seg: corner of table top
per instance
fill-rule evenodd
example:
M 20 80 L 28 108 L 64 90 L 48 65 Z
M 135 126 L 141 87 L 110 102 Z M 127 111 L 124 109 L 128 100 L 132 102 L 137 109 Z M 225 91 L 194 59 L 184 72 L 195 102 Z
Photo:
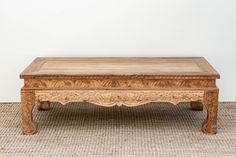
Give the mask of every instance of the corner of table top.
M 220 79 L 221 77 L 219 73 L 217 71 L 209 62 L 205 57 L 200 57 L 203 61 L 204 59 L 204 61 L 208 66 L 209 68 L 210 66 L 211 70 L 214 74 L 216 78 L 216 79 Z
M 44 65 L 44 61 L 45 62 L 47 58 L 45 57 L 37 57 L 23 70 L 20 74 L 20 79 L 24 79 L 25 77 L 26 76 L 30 74 L 32 74 L 32 72 L 40 68 L 43 63 Z

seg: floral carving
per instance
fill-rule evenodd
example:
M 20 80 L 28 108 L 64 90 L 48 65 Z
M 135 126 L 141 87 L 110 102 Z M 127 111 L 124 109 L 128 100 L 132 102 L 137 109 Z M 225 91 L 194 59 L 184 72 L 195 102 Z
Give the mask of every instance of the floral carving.
M 179 87 L 184 88 L 199 88 L 214 87 L 215 85 L 215 80 L 210 80 L 212 79 L 206 80 L 193 80 L 175 79 L 177 80 L 170 79 L 172 80 L 164 79 L 150 79 L 146 80 L 142 79 L 100 79 L 96 80 L 92 79 L 62 79 L 64 80 L 58 79 L 26 79 L 24 88 L 35 89 L 51 89 L 49 88 L 63 89 L 67 88 L 74 89 L 150 89 L 171 88 Z
M 52 101 L 59 102 L 63 104 L 65 104 L 69 102 L 87 102 L 103 106 L 109 107 L 117 105 L 119 106 L 124 105 L 129 107 L 136 106 L 144 104 L 151 102 L 170 102 L 176 105 L 180 102 L 201 101 L 203 100 L 204 95 L 204 91 L 165 91 L 143 90 L 89 90 L 78 90 L 56 91 L 49 91 L 44 90 L 40 91 L 35 91 L 36 96 L 36 100 L 43 101 Z
M 87 102 L 107 107 L 118 106 L 124 105 L 130 107 L 141 105 L 151 102 L 169 102 L 175 105 L 181 102 L 202 102 L 207 110 L 207 117 L 202 126 L 202 131 L 206 133 L 216 133 L 216 124 L 218 100 L 218 90 L 214 90 L 216 89 L 214 80 L 142 80 L 135 79 L 127 80 L 113 80 L 109 79 L 101 80 L 93 80 L 89 79 L 85 80 L 64 80 L 56 79 L 52 80 L 42 79 L 31 79 L 29 80 L 25 80 L 25 85 L 22 89 L 22 110 L 24 114 L 23 133 L 26 134 L 34 134 L 37 130 L 37 126 L 32 117 L 32 110 L 35 104 L 40 110 L 45 104 L 47 109 L 49 102 L 59 102 L 63 104 L 70 102 Z M 212 86 L 214 88 L 208 88 Z

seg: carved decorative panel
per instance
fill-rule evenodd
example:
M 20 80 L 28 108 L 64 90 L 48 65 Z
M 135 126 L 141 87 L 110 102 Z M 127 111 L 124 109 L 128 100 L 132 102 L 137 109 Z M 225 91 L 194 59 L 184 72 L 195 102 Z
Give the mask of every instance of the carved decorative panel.
M 52 88 L 63 89 L 67 88 L 72 89 L 148 89 L 169 88 L 173 88 L 177 87 L 186 88 L 199 88 L 214 87 L 215 85 L 215 80 L 180 80 L 182 79 L 176 80 L 158 80 L 152 79 L 148 80 L 136 79 L 103 79 L 99 80 L 85 79 L 63 79 L 65 80 L 57 79 L 28 79 L 30 80 L 25 80 L 25 84 L 24 88 L 32 88 L 43 89 L 48 88 L 48 89 Z
M 35 92 L 36 96 L 36 100 L 41 101 L 49 101 L 59 102 L 63 104 L 65 104 L 69 102 L 87 102 L 103 106 L 109 107 L 117 105 L 119 106 L 124 105 L 129 107 L 141 105 L 152 102 L 168 102 L 172 103 L 176 105 L 180 102 L 201 101 L 203 101 L 204 93 L 203 91 L 165 91 L 143 90 L 78 90 L 56 91 L 49 91 L 45 90 L 43 91 L 37 91 Z

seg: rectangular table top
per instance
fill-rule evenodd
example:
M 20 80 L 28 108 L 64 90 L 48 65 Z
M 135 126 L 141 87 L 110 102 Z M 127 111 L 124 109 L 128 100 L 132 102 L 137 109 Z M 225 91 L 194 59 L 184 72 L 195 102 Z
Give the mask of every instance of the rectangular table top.
M 40 57 L 35 59 L 20 75 L 21 78 L 50 77 L 57 77 L 64 76 L 62 77 L 90 76 L 179 76 L 210 77 L 219 78 L 220 76 L 213 67 L 209 64 L 205 58 L 201 57 L 125 57 L 89 57 L 85 58 L 79 57 L 50 57 L 44 58 Z

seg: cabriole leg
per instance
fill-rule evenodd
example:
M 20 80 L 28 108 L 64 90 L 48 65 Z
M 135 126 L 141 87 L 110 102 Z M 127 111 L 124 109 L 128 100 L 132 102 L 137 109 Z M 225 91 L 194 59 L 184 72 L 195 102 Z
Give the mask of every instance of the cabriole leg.
M 22 129 L 22 133 L 28 135 L 35 134 L 37 131 L 37 124 L 33 121 L 32 114 L 33 109 L 35 105 L 35 98 L 34 91 L 24 90 L 22 90 L 21 93 L 21 104 L 22 116 L 23 124 Z
M 217 120 L 218 104 L 218 91 L 215 91 L 211 92 L 207 92 L 205 95 L 204 106 L 206 107 L 207 113 L 207 117 L 203 123 L 202 126 L 202 130 L 204 133 L 215 134 L 217 133 Z

